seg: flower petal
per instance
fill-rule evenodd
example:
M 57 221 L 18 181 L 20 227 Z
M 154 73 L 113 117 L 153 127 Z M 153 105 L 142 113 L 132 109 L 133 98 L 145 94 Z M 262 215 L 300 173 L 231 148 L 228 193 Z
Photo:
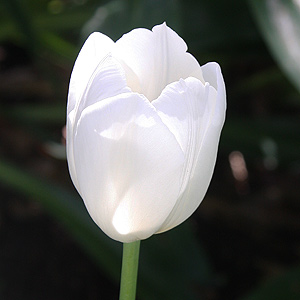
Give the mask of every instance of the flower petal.
M 113 52 L 113 56 L 119 59 L 122 65 L 126 65 L 136 76 L 139 82 L 133 86 L 129 84 L 134 80 L 128 80 L 128 83 L 132 90 L 143 94 L 151 101 L 158 97 L 167 84 L 192 76 L 204 82 L 200 66 L 194 57 L 189 53 L 187 53 L 187 46 L 182 38 L 165 24 L 154 26 L 152 31 L 145 29 L 136 29 L 124 35 L 117 41 Z
M 99 63 L 111 50 L 114 45 L 114 43 L 110 38 L 99 32 L 95 32 L 90 35 L 84 44 L 78 56 L 74 65 L 70 81 L 69 88 L 68 100 L 67 111 L 67 115 L 75 108 L 76 104 L 80 99 L 92 74 Z
M 224 122 L 225 112 L 225 93 L 221 93 L 225 90 L 220 78 L 215 81 L 221 84 L 217 86 L 218 91 L 207 83 L 204 85 L 198 80 L 194 78 L 190 78 L 171 84 L 165 89 L 160 97 L 152 103 L 157 110 L 163 121 L 174 135 L 185 154 L 185 165 L 182 177 L 182 182 L 179 200 L 158 232 L 162 232 L 171 229 L 186 220 L 195 210 L 201 202 L 206 192 L 211 179 L 216 159 L 218 145 L 220 133 Z M 219 96 L 219 88 L 221 92 Z
M 221 69 L 218 63 L 214 62 L 209 62 L 201 67 L 205 81 L 207 82 L 214 87 L 217 91 L 217 97 L 215 110 L 214 117 L 212 121 L 215 126 L 220 126 L 222 127 L 225 120 L 226 102 L 226 93 L 224 80 L 222 74 Z
M 169 214 L 176 202 L 178 196 L 184 159 L 183 154 L 176 140 L 169 130 L 161 121 L 154 108 L 143 96 L 132 93 L 124 93 L 118 96 L 106 99 L 91 105 L 82 112 L 74 139 L 74 156 L 80 191 L 90 215 L 102 230 L 112 238 L 124 242 L 129 242 L 139 239 L 144 239 L 155 233 Z
M 120 65 L 109 53 L 98 65 L 94 71 L 91 75 L 80 100 L 74 110 L 76 114 L 75 119 L 75 124 L 76 124 L 83 110 L 89 106 L 95 103 L 103 100 L 120 94 L 125 93 L 131 92 L 130 88 L 127 87 L 124 69 Z
M 89 81 L 86 84 L 85 88 L 75 106 L 69 113 L 67 116 L 67 155 L 70 174 L 76 188 L 78 189 L 78 181 L 74 166 L 73 147 L 72 141 L 75 133 L 77 124 L 83 110 L 94 103 L 113 96 L 130 91 L 126 84 L 125 74 L 119 63 L 109 55 L 108 55 L 99 62 L 95 70 L 90 75 Z

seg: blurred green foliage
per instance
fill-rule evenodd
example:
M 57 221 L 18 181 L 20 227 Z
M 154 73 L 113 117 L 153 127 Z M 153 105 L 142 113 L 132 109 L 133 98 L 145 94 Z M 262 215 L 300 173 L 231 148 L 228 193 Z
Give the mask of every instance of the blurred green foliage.
M 242 299 L 245 300 L 274 300 L 289 299 L 294 300 L 299 299 L 300 293 L 299 289 L 300 283 L 300 268 L 296 267 L 291 270 L 286 272 L 280 276 L 277 276 L 258 288 L 248 296 Z
M 256 0 L 248 2 L 252 5 L 251 6 L 258 25 L 271 51 L 279 65 L 293 83 L 298 90 L 300 90 L 300 85 L 299 81 L 300 75 L 300 67 L 299 63 L 300 55 L 300 6 L 299 1 L 287 1 L 283 0 L 277 1 L 263 1 Z
M 49 142 L 60 144 L 60 133 L 65 121 L 65 110 L 68 80 L 76 56 L 83 42 L 92 31 L 100 31 L 115 39 L 135 27 L 150 28 L 165 21 L 185 39 L 192 54 L 203 64 L 208 61 L 218 61 L 222 67 L 228 91 L 228 115 L 220 146 L 220 157 L 227 157 L 233 150 L 240 149 L 250 165 L 265 159 L 268 155 L 275 156 L 277 169 L 299 172 L 300 130 L 299 122 L 300 102 L 299 92 L 300 88 L 300 8 L 296 1 L 273 0 L 237 1 L 174 0 L 108 1 L 84 0 L 12 0 L 8 1 L 2 0 L 0 4 L 0 43 L 2 48 L 12 44 L 28 54 L 30 63 L 43 78 L 38 76 L 21 81 L 27 89 L 21 89 L 19 82 L 12 79 L 4 66 L 5 58 L 0 58 L 1 85 L 0 117 L 6 128 L 22 128 L 34 142 L 44 149 Z M 15 158 L 15 154 L 4 148 L 0 152 L 0 181 L 5 189 L 11 189 L 26 197 L 39 202 L 55 219 L 59 221 L 81 246 L 88 253 L 111 280 L 117 283 L 119 279 L 121 253 L 120 244 L 109 239 L 93 224 L 78 196 L 64 180 L 48 178 L 30 166 L 31 160 L 26 161 L 22 155 Z M 156 236 L 142 243 L 138 293 L 140 299 L 172 299 L 199 299 L 199 295 L 205 299 L 208 288 L 225 284 L 214 271 L 214 267 L 197 237 L 195 228 L 187 223 L 163 235 Z M 296 299 L 292 291 L 291 282 L 300 275 L 297 269 L 257 289 L 253 295 L 244 299 Z M 271 141 L 275 147 L 265 147 L 265 141 Z M 291 297 L 279 296 L 279 292 Z

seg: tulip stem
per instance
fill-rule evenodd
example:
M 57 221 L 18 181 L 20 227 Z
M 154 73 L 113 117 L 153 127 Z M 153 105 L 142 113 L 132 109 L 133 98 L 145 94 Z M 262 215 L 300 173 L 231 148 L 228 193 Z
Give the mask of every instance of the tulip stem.
M 139 257 L 140 241 L 136 241 L 131 243 L 124 243 L 123 246 L 122 268 L 121 273 L 121 277 L 120 296 L 119 300 L 135 300 L 136 290 L 137 278 Z

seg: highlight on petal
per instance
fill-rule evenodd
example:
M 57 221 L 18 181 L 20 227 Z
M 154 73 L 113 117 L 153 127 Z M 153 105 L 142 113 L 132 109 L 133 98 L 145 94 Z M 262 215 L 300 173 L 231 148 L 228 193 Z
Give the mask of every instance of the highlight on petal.
M 100 101 L 88 107 L 82 112 L 74 139 L 74 158 L 80 193 L 91 216 L 101 229 L 112 238 L 124 242 L 128 242 L 149 237 L 159 229 L 176 203 L 179 192 L 184 158 L 182 151 L 173 135 L 161 120 L 147 99 L 134 93 L 124 93 L 117 96 Z
M 116 43 L 113 52 L 113 56 L 117 58 L 126 69 L 128 68 L 135 76 L 135 80 L 136 84 L 131 85 L 129 82 L 129 87 L 134 91 L 145 95 L 149 101 L 156 99 L 165 87 L 170 83 L 192 76 L 204 82 L 200 66 L 195 58 L 189 53 L 187 53 L 187 47 L 182 38 L 165 24 L 154 26 L 152 31 L 145 29 L 136 29 L 122 36 Z M 129 78 L 133 78 L 131 75 Z

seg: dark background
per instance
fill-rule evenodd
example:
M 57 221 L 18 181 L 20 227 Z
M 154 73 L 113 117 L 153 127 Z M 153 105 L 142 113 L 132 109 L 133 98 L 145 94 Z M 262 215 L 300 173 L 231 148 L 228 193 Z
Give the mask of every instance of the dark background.
M 136 26 L 150 28 L 164 21 L 184 38 L 192 54 L 203 64 L 209 61 L 217 61 L 221 65 L 226 84 L 228 104 L 227 117 L 220 143 L 218 159 L 213 179 L 204 201 L 190 219 L 175 229 L 142 242 L 137 295 L 139 299 L 206 299 L 210 300 L 243 299 L 300 299 L 300 187 L 300 140 L 300 57 L 300 6 L 297 1 L 271 0 L 238 1 L 230 0 L 213 1 L 179 0 L 156 1 L 34 0 L 1 0 L 0 6 L 0 295 L 2 300 L 35 299 L 118 299 L 121 256 L 121 244 L 106 237 L 90 219 L 69 178 L 66 162 L 63 133 L 69 77 L 78 52 L 83 42 L 92 31 L 101 31 L 115 40 Z

